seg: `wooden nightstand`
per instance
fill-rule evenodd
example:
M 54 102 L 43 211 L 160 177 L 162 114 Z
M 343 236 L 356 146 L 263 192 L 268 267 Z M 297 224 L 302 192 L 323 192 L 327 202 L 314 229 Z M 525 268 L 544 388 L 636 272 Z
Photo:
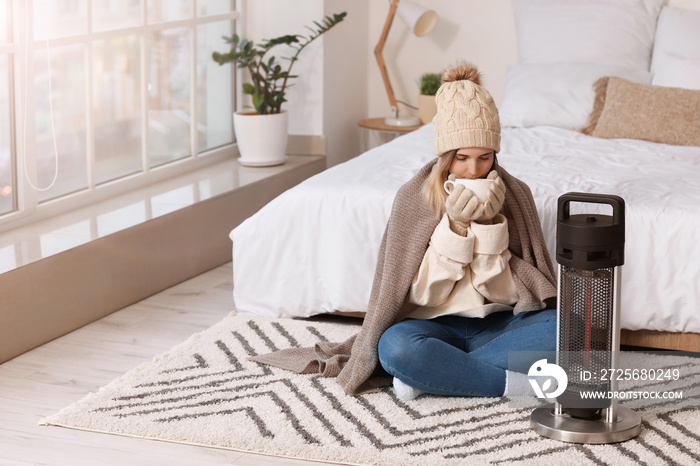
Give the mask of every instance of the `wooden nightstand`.
M 360 127 L 361 139 L 361 148 L 363 152 L 388 142 L 403 134 L 416 130 L 422 125 L 403 127 L 389 126 L 384 123 L 384 118 L 372 118 L 359 121 L 358 126 Z

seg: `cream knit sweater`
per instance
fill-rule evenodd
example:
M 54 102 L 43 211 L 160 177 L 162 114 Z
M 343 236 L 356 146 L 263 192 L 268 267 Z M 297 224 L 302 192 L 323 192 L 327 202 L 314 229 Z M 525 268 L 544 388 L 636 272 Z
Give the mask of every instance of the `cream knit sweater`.
M 453 232 L 449 225 L 449 219 L 445 213 L 432 235 L 427 251 L 411 285 L 409 296 L 409 301 L 420 306 L 407 317 L 422 319 L 429 319 L 444 315 L 458 315 L 466 317 L 484 317 L 493 312 L 514 310 L 512 306 L 518 301 L 518 295 L 509 264 L 511 254 L 508 248 L 508 222 L 502 214 L 497 214 L 490 224 L 471 223 L 465 237 Z

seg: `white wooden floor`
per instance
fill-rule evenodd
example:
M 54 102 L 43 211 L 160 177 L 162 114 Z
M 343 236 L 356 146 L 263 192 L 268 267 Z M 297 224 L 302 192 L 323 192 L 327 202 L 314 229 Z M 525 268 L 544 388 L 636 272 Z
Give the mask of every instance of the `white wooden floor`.
M 224 318 L 233 309 L 232 292 L 232 269 L 229 263 L 126 308 L 10 361 L 0 366 L 0 465 L 46 464 L 51 465 L 211 465 L 224 464 L 247 465 L 304 465 L 323 464 L 223 450 L 73 430 L 64 428 L 37 426 L 40 420 L 105 385 L 117 377 Z M 76 306 L 80 305 L 80 295 L 75 296 Z

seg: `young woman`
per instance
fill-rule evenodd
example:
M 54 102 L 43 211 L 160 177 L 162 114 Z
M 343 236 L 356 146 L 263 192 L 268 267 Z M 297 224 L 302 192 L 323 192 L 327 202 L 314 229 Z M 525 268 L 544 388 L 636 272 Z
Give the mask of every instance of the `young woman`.
M 499 172 L 495 153 L 500 149 L 500 129 L 497 110 L 490 95 L 480 84 L 479 75 L 472 66 L 462 65 L 451 70 L 443 76 L 443 85 L 437 95 L 438 113 L 434 120 L 437 147 L 441 152 L 430 174 L 423 184 L 422 195 L 428 207 L 441 218 L 430 239 L 427 250 L 410 286 L 407 302 L 417 306 L 407 314 L 407 319 L 393 325 L 384 332 L 379 342 L 378 353 L 381 366 L 394 377 L 393 386 L 401 399 L 411 399 L 424 392 L 445 395 L 472 396 L 497 396 L 519 392 L 529 387 L 525 374 L 538 352 L 555 351 L 556 313 L 555 309 L 514 311 L 519 295 L 510 265 L 512 254 L 509 248 L 509 223 L 502 211 L 506 198 L 518 195 L 531 199 L 516 199 L 517 202 L 533 202 L 529 191 L 508 192 Z M 486 179 L 493 180 L 483 203 L 465 184 L 455 184 L 448 196 L 442 185 L 449 178 Z
M 436 157 L 398 190 L 382 240 L 368 306 L 360 332 L 342 343 L 318 342 L 314 348 L 290 348 L 250 359 L 301 373 L 316 373 L 336 378 L 347 393 L 354 395 L 371 392 L 394 382 L 398 395 L 407 400 L 425 391 L 436 394 L 496 396 L 506 393 L 506 386 L 528 385 L 524 374 L 509 371 L 508 354 L 523 355 L 523 351 L 553 350 L 555 345 L 555 312 L 551 310 L 556 292 L 556 281 L 534 202 L 529 187 L 506 172 L 495 160 L 500 148 L 500 127 L 497 110 L 489 93 L 481 85 L 478 70 L 464 63 L 446 72 L 436 98 L 438 112 L 434 120 Z M 471 191 L 458 184 L 448 196 L 442 185 L 449 178 L 490 178 L 494 184 L 483 202 L 476 199 Z M 525 360 L 516 368 L 525 373 L 533 361 Z

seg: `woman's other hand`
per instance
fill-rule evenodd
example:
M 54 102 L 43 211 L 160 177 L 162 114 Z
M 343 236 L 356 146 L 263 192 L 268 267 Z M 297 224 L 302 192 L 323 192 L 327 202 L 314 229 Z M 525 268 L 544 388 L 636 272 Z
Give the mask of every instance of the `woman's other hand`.
M 477 220 L 479 222 L 485 222 L 494 218 L 500 211 L 504 202 L 506 189 L 502 180 L 496 171 L 492 170 L 486 178 L 494 181 L 480 210 Z

